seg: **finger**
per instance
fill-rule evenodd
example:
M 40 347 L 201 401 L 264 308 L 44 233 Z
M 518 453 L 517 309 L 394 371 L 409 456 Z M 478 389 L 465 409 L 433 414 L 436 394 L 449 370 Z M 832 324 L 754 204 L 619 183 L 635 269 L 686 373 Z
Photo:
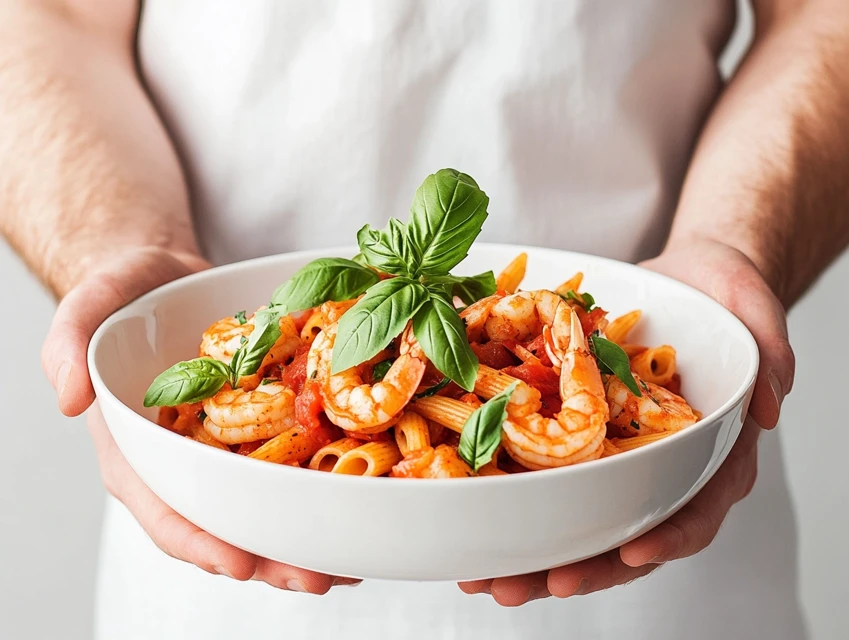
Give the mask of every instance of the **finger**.
M 750 330 L 758 346 L 760 363 L 749 413 L 761 427 L 771 429 L 777 424 L 782 402 L 792 388 L 795 368 L 795 356 L 789 343 L 785 310 L 766 283 L 754 269 L 740 268 L 728 278 L 722 291 L 714 292 L 714 297 L 736 315 Z
M 161 251 L 141 250 L 123 261 L 119 272 L 101 271 L 68 293 L 59 305 L 42 349 L 42 364 L 44 371 L 57 393 L 60 410 L 68 416 L 80 415 L 94 401 L 94 392 L 89 375 L 86 358 L 88 344 L 97 327 L 112 313 L 132 300 L 160 285 L 196 270 L 202 263 L 197 258 L 191 268 L 183 261 Z
M 489 593 L 492 582 L 491 578 L 484 580 L 478 580 L 462 582 L 458 583 L 459 588 L 465 593 L 470 595 L 482 593 Z
M 619 552 L 622 562 L 633 567 L 661 563 L 694 555 L 712 543 L 731 507 L 748 494 L 755 482 L 757 471 L 756 458 L 757 454 L 756 446 L 760 427 L 750 420 L 745 423 L 737 442 L 726 460 L 716 474 L 692 500 L 669 519 L 635 540 L 622 546 Z
M 111 437 L 99 411 L 93 411 L 89 418 L 90 427 L 108 488 L 128 509 L 157 546 L 168 555 L 195 565 L 206 571 L 227 576 L 239 580 L 257 579 L 282 589 L 318 594 L 325 594 L 333 584 L 333 577 L 302 569 L 258 557 L 220 540 L 191 523 L 171 509 L 148 488 L 125 460 Z
M 491 595 L 498 604 L 510 607 L 521 606 L 529 601 L 535 589 L 546 584 L 547 572 L 539 572 L 532 574 L 499 578 L 494 579 L 490 588 Z
M 334 577 L 328 575 L 294 567 L 259 557 L 256 572 L 253 579 L 262 581 L 279 588 L 292 591 L 322 595 L 328 592 L 334 584 Z
M 626 584 L 634 580 L 646 576 L 660 565 L 648 565 L 636 567 L 628 566 L 620 559 L 618 550 L 613 550 L 599 556 L 566 566 L 553 569 L 548 574 L 547 587 L 549 592 L 556 597 L 563 598 L 579 595 L 584 595 L 616 586 Z

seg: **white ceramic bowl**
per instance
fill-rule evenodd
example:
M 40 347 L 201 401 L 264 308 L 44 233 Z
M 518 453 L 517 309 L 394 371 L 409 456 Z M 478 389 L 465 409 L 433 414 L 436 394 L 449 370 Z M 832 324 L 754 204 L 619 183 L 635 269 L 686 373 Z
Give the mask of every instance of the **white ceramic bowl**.
M 533 572 L 583 559 L 616 547 L 650 529 L 680 508 L 709 480 L 728 453 L 739 432 L 750 398 L 758 364 L 756 344 L 744 325 L 709 297 L 671 279 L 616 261 L 574 253 L 527 247 L 478 244 L 456 272 L 470 274 L 502 267 L 521 250 L 530 254 L 524 289 L 554 287 L 578 270 L 585 273 L 584 286 L 613 317 L 637 307 L 645 311 L 633 341 L 675 346 L 686 398 L 705 415 L 701 422 L 662 441 L 614 457 L 563 468 L 508 476 L 441 480 L 408 480 L 334 475 L 258 461 L 193 442 L 154 424 L 157 409 L 143 408 L 144 393 L 154 376 L 175 362 L 196 356 L 201 333 L 216 319 L 265 304 L 276 286 L 309 260 L 326 255 L 354 255 L 354 248 L 285 254 L 217 268 L 163 286 L 117 312 L 100 327 L 89 346 L 89 366 L 102 411 L 117 444 L 133 468 L 157 495 L 190 521 L 233 545 L 275 560 L 318 571 L 350 577 L 416 580 L 465 580 Z

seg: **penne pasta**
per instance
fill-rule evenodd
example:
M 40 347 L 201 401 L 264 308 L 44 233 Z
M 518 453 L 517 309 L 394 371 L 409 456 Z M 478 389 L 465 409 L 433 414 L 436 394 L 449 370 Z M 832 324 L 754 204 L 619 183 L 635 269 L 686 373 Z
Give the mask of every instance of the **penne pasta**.
M 318 333 L 323 330 L 326 323 L 326 317 L 321 311 L 316 310 L 309 316 L 300 333 L 300 337 L 303 343 L 308 345 L 312 343 Z
M 411 412 L 405 412 L 396 424 L 394 428 L 395 438 L 397 445 L 403 456 L 407 456 L 410 453 L 430 446 L 430 435 L 428 423 L 421 415 Z
M 524 252 L 519 254 L 516 258 L 508 264 L 496 279 L 497 290 L 509 293 L 515 293 L 525 276 L 528 256 Z
M 626 438 L 613 438 L 610 442 L 621 452 L 629 451 L 666 438 L 674 432 L 668 431 Z
M 630 361 L 632 370 L 644 381 L 663 386 L 667 385 L 671 382 L 676 371 L 676 353 L 674 348 L 668 345 L 649 348 L 631 357 Z
M 605 438 L 603 442 L 603 448 L 602 457 L 608 457 L 620 453 L 620 449 L 609 439 Z
M 327 445 L 318 450 L 312 457 L 308 465 L 310 469 L 329 472 L 333 470 L 339 459 L 346 453 L 362 445 L 364 441 L 353 438 L 343 438 Z
M 369 442 L 342 455 L 332 469 L 332 473 L 366 476 L 381 476 L 391 471 L 393 466 L 402 460 L 403 456 L 395 442 L 389 441 Z
M 609 323 L 605 330 L 605 335 L 607 339 L 620 345 L 624 344 L 629 334 L 640 319 L 641 315 L 641 310 L 634 310 L 623 315 L 615 319 Z
M 304 435 L 298 427 L 292 427 L 269 440 L 258 449 L 247 456 L 251 458 L 277 463 L 287 463 L 293 461 L 301 462 L 307 460 L 320 448 L 314 440 Z
M 219 441 L 213 437 L 198 423 L 195 423 L 188 426 L 184 435 L 190 439 L 212 447 L 227 451 L 230 451 L 229 447 Z
M 475 409 L 470 405 L 464 402 L 441 396 L 434 396 L 419 399 L 408 407 L 415 412 L 427 419 L 437 423 L 455 432 L 460 433 L 463 427 Z
M 554 292 L 564 297 L 570 290 L 573 291 L 578 292 L 583 279 L 583 272 L 578 272 L 556 288 Z
M 643 345 L 629 344 L 620 344 L 620 346 L 628 357 L 630 359 L 643 352 L 649 348 Z

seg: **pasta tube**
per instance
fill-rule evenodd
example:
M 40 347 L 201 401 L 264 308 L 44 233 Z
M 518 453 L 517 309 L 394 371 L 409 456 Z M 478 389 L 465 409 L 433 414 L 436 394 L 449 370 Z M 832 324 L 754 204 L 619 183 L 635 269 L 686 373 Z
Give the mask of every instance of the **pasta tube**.
M 412 412 L 405 412 L 401 417 L 394 427 L 395 439 L 399 449 L 404 457 L 410 453 L 430 446 L 430 434 L 427 421 L 422 416 Z
M 676 371 L 676 352 L 674 348 L 668 345 L 649 348 L 634 356 L 630 360 L 632 370 L 644 381 L 662 386 L 669 385 Z
M 627 339 L 628 335 L 641 318 L 641 310 L 634 310 L 623 315 L 615 319 L 609 323 L 605 330 L 605 335 L 607 339 L 620 345 L 623 345 Z
M 564 296 L 571 290 L 577 292 L 583 280 L 583 273 L 579 271 L 574 275 L 556 288 L 554 293 Z
M 389 441 L 369 442 L 342 455 L 333 468 L 332 473 L 366 476 L 380 476 L 389 472 L 403 457 L 395 442 Z
M 318 450 L 313 456 L 309 464 L 310 469 L 329 472 L 333 470 L 339 459 L 346 453 L 362 445 L 364 441 L 353 438 L 343 438 L 327 445 Z
M 315 440 L 304 435 L 298 427 L 293 427 L 272 438 L 255 451 L 249 454 L 248 457 L 275 463 L 287 463 L 293 461 L 301 461 L 309 459 L 319 448 Z
M 523 252 L 511 261 L 498 276 L 496 280 L 497 289 L 509 293 L 515 293 L 525 276 L 528 256 Z
M 629 451 L 663 439 L 675 432 L 667 431 L 626 438 L 613 438 L 610 442 L 621 452 Z
M 470 405 L 464 402 L 440 396 L 434 396 L 419 399 L 414 403 L 409 405 L 409 409 L 426 418 L 458 433 L 462 432 L 463 427 L 475 409 Z

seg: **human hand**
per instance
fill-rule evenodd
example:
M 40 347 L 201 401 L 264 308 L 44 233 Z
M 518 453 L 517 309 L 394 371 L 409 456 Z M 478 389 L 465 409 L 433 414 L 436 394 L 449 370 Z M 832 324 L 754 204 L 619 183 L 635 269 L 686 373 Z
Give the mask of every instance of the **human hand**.
M 42 363 L 46 374 L 56 390 L 61 411 L 68 416 L 79 415 L 91 406 L 95 399 L 86 361 L 87 348 L 94 331 L 110 314 L 134 299 L 160 285 L 211 266 L 195 254 L 170 252 L 152 247 L 121 252 L 71 289 L 60 303 L 42 350 Z M 108 491 L 125 505 L 156 544 L 167 554 L 195 565 L 209 572 L 225 575 L 241 580 L 261 580 L 278 588 L 320 594 L 326 593 L 333 585 L 355 584 L 360 581 L 334 577 L 293 567 L 259 557 L 225 543 L 188 522 L 159 499 L 134 472 L 111 437 L 96 403 L 88 414 L 88 424 L 96 449 L 104 483 Z
M 777 422 L 782 401 L 792 387 L 795 363 L 789 343 L 784 309 L 753 262 L 737 250 L 712 240 L 691 238 L 687 243 L 669 247 L 662 255 L 640 265 L 682 281 L 705 292 L 734 313 L 749 328 L 758 344 L 760 355 L 760 367 L 747 419 L 739 437 L 726 460 L 715 475 L 693 499 L 673 516 L 639 538 L 607 553 L 573 564 L 534 574 L 460 583 L 460 588 L 468 594 L 487 593 L 503 606 L 519 606 L 531 600 L 552 596 L 563 598 L 591 593 L 629 582 L 649 574 L 665 562 L 694 555 L 711 543 L 732 506 L 750 493 L 757 475 L 757 444 L 760 428 L 773 428 Z

